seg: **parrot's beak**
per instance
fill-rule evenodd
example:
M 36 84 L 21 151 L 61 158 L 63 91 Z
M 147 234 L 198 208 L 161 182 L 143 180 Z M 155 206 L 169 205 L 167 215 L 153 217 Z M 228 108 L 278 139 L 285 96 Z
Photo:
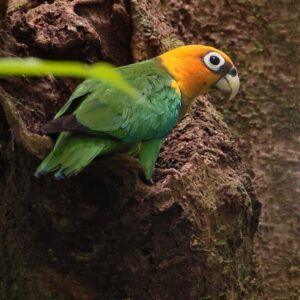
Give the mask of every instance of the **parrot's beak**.
M 240 81 L 235 67 L 232 67 L 230 71 L 226 74 L 221 77 L 215 84 L 214 87 L 219 90 L 223 92 L 231 94 L 230 95 L 229 100 L 233 99 L 237 94 L 239 90 Z

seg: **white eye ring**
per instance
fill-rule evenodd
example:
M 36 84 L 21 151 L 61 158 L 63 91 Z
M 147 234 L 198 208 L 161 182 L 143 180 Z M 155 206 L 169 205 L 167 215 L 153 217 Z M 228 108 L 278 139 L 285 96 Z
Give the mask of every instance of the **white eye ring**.
M 204 56 L 203 60 L 206 66 L 211 70 L 215 72 L 218 72 L 223 65 L 225 64 L 225 59 L 218 53 L 214 52 L 210 52 Z

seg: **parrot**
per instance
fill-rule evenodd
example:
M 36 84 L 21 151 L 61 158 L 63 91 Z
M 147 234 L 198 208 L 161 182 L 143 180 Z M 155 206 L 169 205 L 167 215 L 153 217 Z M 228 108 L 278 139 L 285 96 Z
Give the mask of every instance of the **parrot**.
M 161 148 L 167 136 L 186 114 L 194 99 L 199 95 L 206 93 L 212 89 L 217 89 L 229 94 L 229 99 L 234 98 L 238 92 L 240 83 L 237 70 L 231 59 L 224 53 L 216 48 L 204 45 L 185 45 L 168 51 L 154 58 L 116 68 L 125 80 L 138 91 L 138 96 L 134 97 L 106 83 L 92 78 L 86 79 L 77 86 L 67 102 L 58 112 L 53 119 L 44 125 L 43 130 L 45 134 L 59 134 L 53 149 L 37 168 L 34 176 L 39 177 L 51 172 L 57 180 L 76 175 L 92 162 L 96 157 L 119 152 L 137 157 L 141 169 L 146 180 L 151 180 L 155 168 L 155 164 Z

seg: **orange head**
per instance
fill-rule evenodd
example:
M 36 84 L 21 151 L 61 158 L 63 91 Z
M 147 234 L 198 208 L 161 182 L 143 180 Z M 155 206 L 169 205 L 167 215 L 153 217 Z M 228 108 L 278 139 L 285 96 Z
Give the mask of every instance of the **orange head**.
M 160 62 L 163 65 L 176 81 L 181 92 L 185 96 L 192 99 L 198 95 L 208 92 L 212 88 L 216 88 L 231 94 L 229 98 L 233 98 L 237 93 L 239 88 L 239 80 L 237 71 L 231 59 L 224 53 L 212 47 L 201 45 L 187 45 L 171 50 L 159 56 Z

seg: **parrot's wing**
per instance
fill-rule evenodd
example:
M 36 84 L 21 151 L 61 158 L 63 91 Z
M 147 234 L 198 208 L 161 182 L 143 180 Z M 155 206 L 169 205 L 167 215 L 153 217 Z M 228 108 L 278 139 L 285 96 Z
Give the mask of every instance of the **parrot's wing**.
M 77 86 L 77 87 L 70 97 L 69 99 L 64 105 L 58 112 L 53 119 L 57 119 L 63 116 L 63 115 L 67 115 L 73 113 L 75 109 L 79 106 L 81 102 L 85 97 L 86 96 L 94 91 L 99 88 L 99 80 L 93 79 L 87 79 Z
M 123 75 L 128 82 L 140 92 L 140 97 L 133 98 L 119 90 L 98 82 L 97 87 L 91 85 L 92 88 L 86 89 L 85 87 L 79 88 L 75 91 L 77 96 L 72 95 L 71 99 L 75 100 L 84 97 L 80 104 L 71 115 L 67 114 L 60 119 L 52 121 L 54 125 L 62 131 L 77 131 L 88 132 L 93 134 L 106 135 L 128 142 L 133 142 L 161 138 L 166 136 L 178 122 L 181 108 L 181 96 L 172 84 L 173 80 L 171 76 L 167 74 L 165 70 L 155 67 L 150 68 L 146 66 L 142 68 L 134 67 L 132 65 L 122 69 Z M 65 112 L 70 109 L 66 108 Z
M 108 88 L 99 94 L 97 91 L 89 95 L 74 113 L 75 117 L 79 124 L 93 132 L 107 134 L 122 140 L 130 142 L 153 139 L 164 137 L 168 134 L 177 123 L 179 118 L 181 105 L 181 98 L 171 85 L 172 79 L 163 74 L 157 74 L 137 75 L 134 80 L 134 87 L 139 88 L 140 92 L 140 97 L 133 99 L 116 89 Z M 133 80 L 128 81 L 132 84 Z

